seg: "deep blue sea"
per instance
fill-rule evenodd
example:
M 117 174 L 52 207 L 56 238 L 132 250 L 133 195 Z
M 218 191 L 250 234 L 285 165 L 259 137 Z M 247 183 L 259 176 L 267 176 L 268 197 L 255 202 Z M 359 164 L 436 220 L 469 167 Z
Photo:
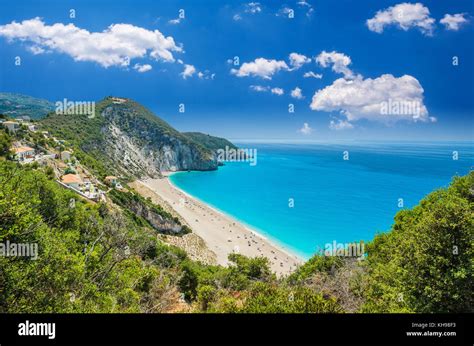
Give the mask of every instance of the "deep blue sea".
M 253 167 L 247 162 L 230 162 L 216 171 L 206 172 L 181 172 L 174 174 L 171 178 L 173 184 L 191 195 L 228 214 L 303 257 L 308 258 L 327 243 L 337 242 L 342 243 L 363 240 L 371 240 L 375 234 L 389 230 L 396 212 L 400 210 L 399 199 L 403 199 L 404 209 L 415 205 L 427 194 L 435 189 L 447 186 L 454 175 L 465 175 L 474 165 L 474 142 L 396 143 L 375 142 L 359 143 L 322 144 L 264 144 L 238 143 L 240 148 L 257 148 L 257 164 Z M 343 160 L 343 151 L 349 151 L 349 160 Z M 458 151 L 458 159 L 453 161 L 453 151 Z M 290 199 L 295 202 L 290 208 Z

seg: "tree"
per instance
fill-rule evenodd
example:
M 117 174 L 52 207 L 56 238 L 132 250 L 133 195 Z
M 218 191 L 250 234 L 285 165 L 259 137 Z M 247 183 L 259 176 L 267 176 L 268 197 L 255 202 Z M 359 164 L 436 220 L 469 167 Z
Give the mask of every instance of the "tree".
M 249 291 L 248 295 L 244 302 L 240 312 L 251 313 L 331 313 L 342 312 L 342 310 L 334 298 L 326 298 L 321 294 L 312 289 L 303 286 L 287 287 L 279 285 L 258 282 L 253 285 Z
M 149 302 L 150 297 L 159 298 L 160 290 L 159 285 L 167 275 L 161 276 L 160 263 L 154 263 L 158 258 L 144 259 L 145 250 L 157 241 L 154 233 L 145 229 L 136 228 L 119 208 L 92 204 L 77 198 L 76 194 L 64 189 L 48 178 L 42 170 L 5 161 L 0 161 L 0 242 L 5 242 L 37 245 L 36 257 L 0 256 L 0 312 L 20 313 L 63 312 L 127 312 L 156 311 L 155 306 L 160 306 L 159 302 Z M 169 249 L 162 245 L 159 250 L 161 255 Z
M 474 171 L 464 177 L 456 177 L 449 188 L 438 190 L 430 194 L 411 210 L 405 210 L 397 213 L 391 232 L 377 236 L 368 246 L 368 270 L 366 300 L 363 311 L 370 312 L 421 312 L 428 313 L 459 312 L 474 312 L 473 270 L 474 266 Z
M 11 154 L 10 149 L 12 142 L 11 136 L 3 130 L 0 130 L 0 156 L 2 156 L 6 157 Z

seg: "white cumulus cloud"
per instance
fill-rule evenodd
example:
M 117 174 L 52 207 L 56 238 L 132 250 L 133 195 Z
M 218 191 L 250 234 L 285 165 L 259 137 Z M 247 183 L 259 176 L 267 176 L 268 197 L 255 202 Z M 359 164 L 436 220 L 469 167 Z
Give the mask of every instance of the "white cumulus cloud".
M 139 72 L 142 73 L 150 71 L 152 68 L 152 66 L 148 64 L 142 64 L 136 63 L 133 68 Z
M 250 89 L 258 92 L 265 92 L 270 90 L 271 89 L 267 86 L 255 85 L 250 85 Z
M 432 35 L 434 28 L 435 20 L 431 18 L 429 9 L 420 3 L 401 3 L 383 10 L 378 11 L 374 17 L 366 21 L 369 30 L 379 33 L 383 32 L 385 27 L 393 25 L 405 31 L 406 31 L 412 28 L 417 28 L 426 35 Z
M 254 15 L 262 12 L 262 8 L 260 3 L 258 2 L 252 2 L 244 4 L 244 7 L 243 12 L 241 11 L 235 14 L 234 13 L 233 20 L 235 21 L 239 21 L 243 19 L 243 14 Z
M 423 96 L 424 90 L 417 79 L 409 75 L 404 75 L 398 78 L 390 74 L 386 74 L 374 79 L 369 78 L 364 79 L 361 75 L 352 80 L 347 80 L 343 78 L 336 79 L 331 85 L 317 91 L 314 95 L 310 106 L 312 110 L 325 111 L 339 111 L 346 116 L 348 121 L 353 121 L 361 119 L 366 119 L 386 122 L 395 121 L 403 119 L 413 121 L 427 121 L 431 120 L 428 116 L 428 111 L 423 102 Z
M 259 13 L 262 11 L 261 4 L 258 2 L 251 2 L 247 4 L 246 3 L 244 12 L 254 14 Z
M 183 73 L 182 71 L 181 75 L 183 79 L 188 79 L 186 78 L 190 77 L 196 73 L 196 68 L 192 65 L 186 64 L 185 63 Z
M 336 120 L 331 120 L 329 126 L 330 129 L 335 130 L 340 130 L 351 129 L 354 127 L 353 124 L 352 124 L 346 120 L 343 120 L 340 119 Z
M 277 88 L 272 88 L 271 91 L 272 94 L 275 94 L 280 96 L 284 94 L 284 90 L 281 88 L 275 87 Z
M 34 46 L 30 46 L 26 48 L 35 55 L 37 55 L 42 54 L 46 52 L 46 50 L 38 46 L 32 45 Z
M 254 85 L 250 85 L 250 89 L 257 92 L 270 92 L 273 94 L 280 96 L 284 94 L 284 89 L 277 87 L 275 87 L 271 88 L 270 86 Z
M 310 18 L 311 18 L 312 14 L 313 14 L 314 10 L 313 6 L 308 2 L 304 0 L 302 0 L 297 2 L 298 6 L 302 7 L 300 8 L 305 8 L 307 9 L 306 14 L 307 17 Z
M 289 56 L 290 64 L 295 70 L 298 69 L 305 64 L 311 62 L 311 58 L 309 58 L 304 55 L 292 52 Z
M 297 4 L 302 7 L 312 7 L 307 1 L 303 0 L 299 1 L 298 0 Z
M 282 17 L 293 18 L 294 16 L 294 10 L 291 8 L 284 6 L 286 7 L 281 8 L 276 14 L 277 17 Z
M 298 87 L 297 87 L 291 91 L 291 97 L 295 98 L 296 99 L 302 99 L 303 97 L 302 93 L 302 89 Z
M 323 51 L 315 58 L 316 62 L 324 68 L 328 67 L 332 65 L 332 69 L 334 72 L 343 74 L 345 78 L 349 78 L 353 77 L 353 72 L 348 67 L 351 63 L 351 58 L 343 53 L 339 53 L 335 51 L 329 52 Z
M 182 47 L 176 44 L 172 36 L 165 37 L 158 29 L 153 31 L 129 24 L 113 24 L 101 32 L 91 32 L 71 24 L 56 23 L 52 25 L 45 24 L 42 19 L 37 17 L 32 19 L 25 20 L 19 23 L 14 21 L 5 25 L 0 25 L 0 36 L 4 37 L 11 41 L 21 41 L 36 47 L 36 52 L 40 53 L 41 49 L 70 55 L 76 61 L 86 61 L 95 62 L 104 67 L 117 66 L 129 66 L 131 59 L 148 57 L 168 62 L 175 62 L 173 52 L 183 52 Z
M 298 131 L 301 133 L 305 135 L 307 135 L 311 134 L 313 130 L 309 125 L 308 123 L 304 123 L 302 128 Z
M 231 69 L 231 73 L 239 77 L 255 76 L 261 78 L 270 80 L 275 73 L 281 70 L 289 70 L 288 65 L 283 61 L 278 61 L 273 59 L 269 60 L 264 58 L 256 58 L 253 62 L 249 62 L 245 63 L 238 69 Z
M 453 31 L 458 31 L 462 25 L 468 23 L 468 19 L 464 18 L 466 14 L 462 13 L 458 14 L 453 14 L 455 15 L 445 14 L 445 15 L 440 21 L 441 24 L 445 25 L 445 29 Z
M 169 20 L 168 23 L 168 24 L 175 25 L 180 24 L 181 22 L 181 18 L 177 17 L 179 18 Z
M 306 78 L 311 78 L 320 79 L 324 76 L 321 74 L 317 74 L 312 71 L 311 71 L 304 73 L 303 77 Z
M 215 73 L 211 73 L 209 70 L 205 70 L 203 71 L 199 71 L 197 74 L 198 78 L 205 80 L 214 80 L 216 74 Z

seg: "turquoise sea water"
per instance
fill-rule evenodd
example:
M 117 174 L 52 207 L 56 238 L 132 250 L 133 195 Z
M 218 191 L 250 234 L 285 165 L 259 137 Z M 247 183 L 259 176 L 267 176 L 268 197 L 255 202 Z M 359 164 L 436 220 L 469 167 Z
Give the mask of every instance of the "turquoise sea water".
M 232 162 L 212 172 L 178 172 L 170 178 L 174 185 L 201 200 L 230 215 L 303 257 L 308 258 L 325 244 L 335 241 L 341 243 L 372 239 L 377 232 L 389 231 L 401 197 L 405 208 L 414 206 L 427 194 L 437 188 L 447 186 L 453 175 L 465 175 L 474 164 L 474 142 L 446 142 L 424 143 L 394 143 L 298 144 L 251 144 L 239 143 L 240 148 L 257 148 L 257 165 L 252 166 L 245 162 Z M 349 151 L 349 160 L 343 160 L 343 151 Z M 453 150 L 458 152 L 458 160 L 453 160 Z M 289 208 L 289 199 L 294 199 L 294 206 Z

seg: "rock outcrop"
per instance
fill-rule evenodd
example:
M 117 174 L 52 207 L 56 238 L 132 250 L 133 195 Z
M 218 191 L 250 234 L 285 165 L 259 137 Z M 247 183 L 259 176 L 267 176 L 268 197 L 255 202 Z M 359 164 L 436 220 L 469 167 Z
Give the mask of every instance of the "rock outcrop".
M 217 170 L 218 163 L 213 152 L 177 131 L 167 124 L 133 101 L 128 100 L 119 104 L 110 103 L 104 107 L 100 114 L 105 120 L 102 129 L 106 146 L 104 150 L 111 159 L 132 174 L 138 176 L 144 175 L 155 176 L 161 171 L 198 170 Z
M 196 170 L 215 170 L 219 165 L 215 149 L 216 143 L 231 143 L 224 139 L 197 133 L 187 134 L 181 133 L 138 103 L 126 98 L 107 97 L 95 105 L 95 116 L 76 114 L 63 115 L 51 113 L 41 121 L 42 128 L 78 147 L 85 154 L 81 159 L 97 162 L 96 166 L 101 165 L 107 168 L 107 172 L 94 172 L 100 175 L 115 175 L 125 178 L 155 177 L 160 176 L 160 172 L 167 171 Z

